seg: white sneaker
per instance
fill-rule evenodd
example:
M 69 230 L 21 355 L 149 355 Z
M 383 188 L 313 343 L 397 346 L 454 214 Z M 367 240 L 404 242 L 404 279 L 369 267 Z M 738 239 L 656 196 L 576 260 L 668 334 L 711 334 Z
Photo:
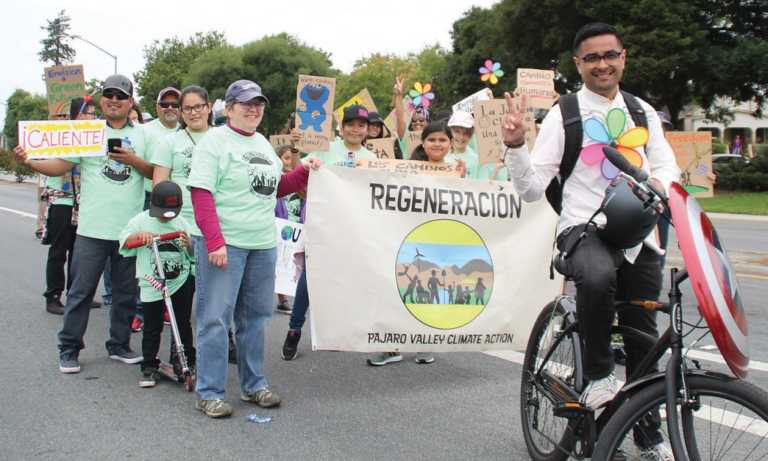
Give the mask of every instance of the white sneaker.
M 644 460 L 653 461 L 674 461 L 674 457 L 670 447 L 664 442 L 663 442 L 649 448 L 640 450 L 640 459 Z
M 612 373 L 604 378 L 590 382 L 581 395 L 580 402 L 584 405 L 595 410 L 603 406 L 613 399 L 620 389 L 620 386 L 614 374 Z

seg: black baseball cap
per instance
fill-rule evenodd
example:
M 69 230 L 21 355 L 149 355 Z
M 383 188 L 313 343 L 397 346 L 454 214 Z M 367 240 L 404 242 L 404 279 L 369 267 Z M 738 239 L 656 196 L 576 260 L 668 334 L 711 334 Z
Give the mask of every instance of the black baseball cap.
M 368 113 L 368 123 L 370 124 L 377 123 L 384 124 L 384 120 L 378 112 L 374 112 L 372 111 Z
M 364 107 L 360 105 L 355 104 L 348 107 L 344 110 L 343 115 L 342 124 L 343 124 L 356 119 L 365 121 L 367 124 L 369 121 L 369 114 L 368 110 Z
M 179 213 L 183 204 L 181 187 L 173 181 L 163 181 L 154 186 L 152 191 L 150 201 L 149 216 L 157 218 L 175 218 Z

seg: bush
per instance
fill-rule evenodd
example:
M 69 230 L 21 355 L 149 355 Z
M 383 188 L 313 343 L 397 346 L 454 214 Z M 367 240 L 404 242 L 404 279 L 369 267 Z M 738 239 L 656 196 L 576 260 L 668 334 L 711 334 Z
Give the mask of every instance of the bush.
M 7 150 L 0 150 L 0 171 L 3 171 L 9 174 L 13 174 L 16 178 L 16 182 L 22 182 L 26 177 L 30 177 L 35 175 L 34 171 L 27 167 L 14 161 L 12 152 Z
M 768 155 L 768 144 L 753 144 L 752 146 L 754 157 L 764 156 Z
M 717 139 L 713 138 L 712 144 L 712 148 L 713 154 L 720 154 L 727 153 L 727 145 L 721 142 Z
M 717 174 L 716 186 L 721 189 L 732 190 L 759 191 L 768 191 L 768 151 L 760 149 L 760 154 L 755 150 L 755 156 L 749 163 L 739 160 L 734 159 L 727 163 L 718 165 L 716 174 Z

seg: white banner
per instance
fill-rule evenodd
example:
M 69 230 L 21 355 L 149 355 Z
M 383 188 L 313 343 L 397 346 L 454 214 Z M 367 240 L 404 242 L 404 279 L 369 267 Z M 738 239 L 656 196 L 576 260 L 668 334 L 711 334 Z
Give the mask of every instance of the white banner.
M 510 183 L 427 176 L 326 166 L 310 174 L 306 228 L 307 273 L 312 310 L 311 325 L 313 350 L 378 351 L 474 351 L 498 349 L 523 349 L 534 321 L 540 310 L 560 292 L 562 279 L 549 280 L 549 268 L 556 217 L 545 200 L 531 204 L 522 202 Z
M 294 222 L 280 218 L 275 218 L 276 229 L 277 233 L 277 256 L 275 274 L 275 293 L 281 294 L 289 296 L 294 296 L 298 280 L 302 270 L 300 258 L 297 254 L 304 251 L 303 224 Z

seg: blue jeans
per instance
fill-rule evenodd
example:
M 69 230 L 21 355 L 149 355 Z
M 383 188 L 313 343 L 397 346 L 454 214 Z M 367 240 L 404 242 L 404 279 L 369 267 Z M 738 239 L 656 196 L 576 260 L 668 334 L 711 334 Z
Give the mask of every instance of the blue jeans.
M 295 330 L 300 330 L 304 325 L 306 318 L 306 313 L 309 307 L 309 302 L 307 286 L 306 270 L 303 270 L 298 281 L 292 311 L 289 322 L 289 328 Z
M 276 249 L 258 250 L 248 250 L 227 245 L 227 267 L 219 268 L 210 264 L 204 238 L 193 237 L 197 266 L 196 278 L 197 292 L 197 373 L 196 392 L 201 400 L 224 399 L 228 370 L 228 328 L 234 315 L 239 378 L 241 390 L 248 393 L 267 387 L 267 381 L 263 373 L 265 329 L 273 308 L 276 255 Z
M 108 300 L 108 304 L 111 304 L 112 300 L 112 282 L 111 263 L 111 259 L 108 257 L 106 261 L 102 278 L 104 290 L 102 294 L 102 298 L 106 301 Z

